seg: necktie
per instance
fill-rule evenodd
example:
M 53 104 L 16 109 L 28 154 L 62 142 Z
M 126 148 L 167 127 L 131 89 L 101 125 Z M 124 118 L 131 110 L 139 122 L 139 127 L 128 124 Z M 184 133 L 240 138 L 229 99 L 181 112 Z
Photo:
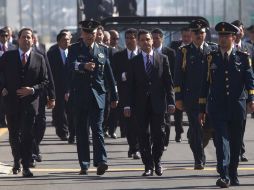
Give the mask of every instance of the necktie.
M 152 63 L 149 57 L 149 54 L 147 54 L 146 68 L 146 72 L 150 80 L 151 77 L 152 69 Z
M 26 58 L 26 54 L 24 52 L 22 55 L 22 61 L 21 59 L 22 63 L 23 67 L 25 65 L 27 61 Z
M 238 50 L 239 49 L 239 45 L 237 43 L 236 45 L 236 49 Z
M 228 64 L 228 53 L 226 51 L 224 54 L 224 63 L 227 64 Z
M 89 52 L 92 56 L 93 54 L 93 49 L 90 45 L 88 48 L 89 50 Z
M 66 52 L 64 50 L 62 54 L 63 54 L 62 58 L 63 56 L 63 62 L 65 65 L 66 61 L 66 57 L 67 59 Z
M 130 59 L 134 58 L 133 57 L 133 53 L 134 54 L 132 50 L 130 54 Z
M 2 49 L 5 53 L 6 52 L 6 48 L 4 44 L 2 47 Z

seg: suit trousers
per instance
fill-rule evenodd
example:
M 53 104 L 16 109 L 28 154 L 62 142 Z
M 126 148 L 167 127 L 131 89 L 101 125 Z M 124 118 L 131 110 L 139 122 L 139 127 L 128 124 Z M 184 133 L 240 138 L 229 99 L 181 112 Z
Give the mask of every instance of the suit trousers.
M 94 97 L 92 97 L 90 102 L 89 100 L 89 105 L 86 105 L 81 107 L 77 107 L 77 108 L 74 114 L 74 121 L 77 128 L 76 127 L 77 145 L 77 149 L 79 162 L 81 169 L 88 169 L 90 166 L 90 159 L 89 136 L 89 132 L 90 126 L 92 131 L 93 149 L 93 158 L 94 166 L 96 167 L 101 163 L 106 163 L 107 161 L 107 155 L 105 147 L 104 140 L 102 125 L 104 113 L 104 109 L 99 109 L 96 101 Z M 92 96 L 94 95 L 89 95 Z
M 182 121 L 183 123 L 183 111 L 182 111 L 178 109 L 176 109 L 174 115 L 174 119 L 175 131 L 176 135 L 181 135 L 184 131 Z
M 242 130 L 243 120 L 237 120 L 225 121 L 213 119 L 211 119 L 212 125 L 215 129 L 216 147 L 217 165 L 219 174 L 221 178 L 228 179 L 233 178 L 237 176 L 237 170 L 239 162 L 240 149 L 241 145 Z
M 140 146 L 140 150 L 142 161 L 145 166 L 145 169 L 151 169 L 151 170 L 156 166 L 160 165 L 161 161 L 161 157 L 163 153 L 164 147 L 164 133 L 163 128 L 164 116 L 165 112 L 159 113 L 155 113 L 152 107 L 152 105 L 150 97 L 147 100 L 146 106 L 143 112 L 139 112 L 135 115 L 137 115 L 138 127 L 138 137 Z
M 31 105 L 19 110 L 18 113 L 12 114 L 7 114 L 7 118 L 9 134 L 9 139 L 12 151 L 13 159 L 14 157 L 14 162 L 18 162 L 21 158 L 21 162 L 23 166 L 23 168 L 29 168 L 29 164 L 31 160 L 32 156 L 32 145 L 34 137 L 33 135 L 33 131 L 35 120 L 35 113 Z

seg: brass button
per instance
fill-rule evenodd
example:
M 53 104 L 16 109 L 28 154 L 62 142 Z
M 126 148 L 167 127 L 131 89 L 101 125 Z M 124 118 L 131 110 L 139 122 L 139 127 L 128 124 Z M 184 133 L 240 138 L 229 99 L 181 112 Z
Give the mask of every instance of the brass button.
M 228 71 L 226 69 L 225 74 L 228 74 Z
M 229 95 L 229 92 L 225 93 L 228 95 Z
M 226 82 L 227 81 L 230 79 L 226 78 Z
M 229 88 L 229 85 L 226 85 L 226 88 Z

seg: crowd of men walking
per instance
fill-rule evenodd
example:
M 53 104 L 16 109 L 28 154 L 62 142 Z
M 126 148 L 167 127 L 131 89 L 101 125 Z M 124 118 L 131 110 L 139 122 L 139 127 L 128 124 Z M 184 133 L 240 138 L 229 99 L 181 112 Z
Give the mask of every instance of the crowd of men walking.
M 174 115 L 175 141 L 180 143 L 182 139 L 183 128 L 182 123 L 184 110 L 187 115 L 189 123 L 188 135 L 188 141 L 193 154 L 195 171 L 204 169 L 206 162 L 204 148 L 212 138 L 216 147 L 217 165 L 217 171 L 220 177 L 215 184 L 223 188 L 239 184 L 237 169 L 239 161 L 248 161 L 245 155 L 244 136 L 246 121 L 246 114 L 254 112 L 254 78 L 252 64 L 254 57 L 254 25 L 247 28 L 249 35 L 249 41 L 243 41 L 244 33 L 244 27 L 240 20 L 231 23 L 221 22 L 216 25 L 215 29 L 218 33 L 218 44 L 205 41 L 209 24 L 203 20 L 193 20 L 189 26 L 181 30 L 181 40 L 171 42 L 170 47 L 163 46 L 164 32 L 158 28 L 149 31 L 142 29 L 129 28 L 124 32 L 125 42 L 125 48 L 119 47 L 119 33 L 115 30 L 106 31 L 98 22 L 91 20 L 80 21 L 81 37 L 77 42 L 71 44 L 71 32 L 65 29 L 61 30 L 57 36 L 56 43 L 46 52 L 45 47 L 38 42 L 38 34 L 29 28 L 20 29 L 17 40 L 11 39 L 11 29 L 7 27 L 0 29 L 0 54 L 1 126 L 7 126 L 9 131 L 9 137 L 14 163 L 12 170 L 14 174 L 18 174 L 23 166 L 22 175 L 26 177 L 33 177 L 30 167 L 35 167 L 36 163 L 43 161 L 39 146 L 43 138 L 46 128 L 45 108 L 52 109 L 52 123 L 55 127 L 57 136 L 62 140 L 72 144 L 76 142 L 81 175 L 87 175 L 90 164 L 90 144 L 93 144 L 93 164 L 97 169 L 97 175 L 103 175 L 108 168 L 104 137 L 118 138 L 115 132 L 120 125 L 121 137 L 126 137 L 129 147 L 126 154 L 130 158 L 142 160 L 145 170 L 142 176 L 163 175 L 163 168 L 161 162 L 162 152 L 167 150 L 170 135 L 171 115 Z M 92 132 L 92 141 L 88 138 Z

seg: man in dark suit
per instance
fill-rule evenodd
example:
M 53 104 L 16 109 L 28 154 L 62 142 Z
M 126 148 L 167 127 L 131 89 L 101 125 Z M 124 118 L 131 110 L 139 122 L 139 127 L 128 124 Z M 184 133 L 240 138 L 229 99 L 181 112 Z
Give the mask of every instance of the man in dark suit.
M 45 61 L 43 56 L 33 51 L 32 48 L 33 41 L 32 34 L 32 30 L 28 28 L 20 29 L 18 36 L 19 48 L 20 49 L 6 52 L 1 58 L 0 63 L 0 72 L 3 72 L 4 76 L 4 83 L 3 87 L 7 90 L 8 93 L 5 97 L 6 112 L 7 118 L 10 142 L 14 159 L 13 173 L 16 174 L 20 171 L 20 159 L 23 166 L 23 177 L 32 177 L 33 173 L 29 169 L 30 160 L 32 156 L 32 152 L 33 130 L 35 118 L 38 112 L 39 100 L 39 93 L 48 83 L 47 71 Z
M 170 47 L 170 48 L 174 49 L 176 53 L 178 52 L 180 47 L 190 44 L 192 42 L 191 31 L 189 27 L 185 27 L 181 29 L 181 40 L 173 41 L 171 42 Z M 176 134 L 175 141 L 177 142 L 181 142 L 182 138 L 181 135 L 184 131 L 183 126 L 183 111 L 176 108 L 174 115 L 174 122 Z M 174 70 L 172 73 L 174 74 Z
M 97 167 L 97 175 L 103 175 L 108 168 L 107 161 L 107 154 L 105 149 L 102 126 L 104 107 L 105 109 L 105 101 L 106 91 L 105 86 L 106 82 L 110 91 L 110 95 L 111 105 L 114 109 L 117 105 L 118 97 L 114 78 L 108 58 L 108 48 L 95 42 L 96 34 L 96 30 L 99 25 L 100 24 L 95 21 L 88 20 L 80 22 L 82 29 L 82 41 L 81 41 L 70 46 L 66 65 L 67 73 L 66 82 L 67 86 L 66 91 L 66 99 L 68 98 L 68 94 L 71 89 L 74 89 L 73 102 L 74 118 L 76 125 L 77 143 L 77 147 L 79 162 L 81 168 L 80 175 L 87 175 L 90 164 L 89 133 L 90 127 L 92 131 L 93 147 L 93 158 L 94 166 Z
M 46 54 L 46 52 L 43 52 L 39 49 L 33 44 L 32 48 L 35 52 L 40 54 L 44 57 L 46 66 L 47 67 L 47 71 L 49 83 L 48 83 L 47 87 L 42 90 L 39 95 L 39 104 L 38 113 L 36 116 L 34 128 L 34 133 L 33 152 L 30 167 L 34 167 L 36 166 L 36 162 L 40 162 L 42 161 L 42 157 L 39 146 L 44 136 L 46 128 L 46 115 L 45 110 L 46 104 L 48 109 L 52 109 L 55 105 L 55 87 L 54 83 L 51 69 Z M 33 35 L 33 39 L 35 39 L 34 37 Z
M 45 54 L 46 54 L 46 48 L 45 44 L 44 44 L 39 41 L 39 37 L 37 31 L 34 31 L 33 35 L 34 41 L 34 42 L 33 46 L 41 52 Z
M 168 57 L 170 72 L 172 76 L 172 78 L 174 77 L 173 72 L 174 74 L 175 58 L 175 52 L 173 49 L 163 46 L 163 32 L 162 30 L 157 28 L 158 29 L 154 29 L 151 33 L 152 33 L 153 41 L 153 45 L 154 51 L 158 52 L 158 53 L 166 55 Z M 164 149 L 166 150 L 168 146 L 170 137 L 170 114 L 166 112 L 165 115 L 165 145 Z M 178 131 L 176 127 L 176 138 L 179 139 L 179 137 L 181 134 L 182 133 Z
M 244 28 L 243 24 L 240 20 L 236 20 L 231 23 L 232 24 L 240 29 L 239 30 L 238 34 L 236 34 L 235 43 L 234 41 L 234 46 L 237 50 L 245 52 L 249 54 L 253 62 L 254 60 L 254 47 L 250 44 L 246 42 L 245 43 L 242 39 L 244 36 Z M 244 124 L 242 130 L 242 144 L 240 152 L 240 161 L 245 162 L 249 161 L 248 160 L 245 154 L 246 150 L 245 148 L 244 137 L 245 129 L 246 125 L 246 121 L 245 119 Z
M 126 94 L 127 82 L 127 71 L 129 70 L 130 64 L 130 59 L 131 59 L 139 53 L 139 50 L 137 46 L 137 30 L 133 28 L 131 28 L 125 31 L 125 39 L 126 49 L 123 50 L 118 52 L 113 56 L 112 63 L 112 67 L 116 82 L 117 82 L 117 86 L 119 95 L 118 114 L 119 121 L 120 125 L 123 125 L 123 127 L 126 131 L 127 139 L 129 145 L 128 156 L 128 157 L 132 157 L 134 159 L 140 159 L 139 145 L 138 140 L 138 136 L 136 132 L 137 126 L 137 122 L 134 115 L 133 115 L 129 118 L 125 118 L 123 113 L 124 109 L 124 99 L 130 94 Z
M 57 44 L 56 44 L 52 46 L 51 47 L 47 53 L 47 55 L 52 72 L 55 84 L 56 94 L 56 105 L 53 110 L 53 118 L 57 136 L 62 140 L 68 140 L 70 144 L 71 143 L 74 143 L 75 131 L 72 120 L 70 109 L 70 105 L 71 101 L 67 102 L 66 103 L 65 96 L 65 86 L 63 82 L 65 79 L 65 68 L 66 60 L 68 53 L 68 47 L 70 46 L 71 38 L 71 33 L 67 30 L 61 30 L 57 36 Z M 69 135 L 69 140 L 68 137 L 68 133 Z
M 163 129 L 164 115 L 167 108 L 169 113 L 173 113 L 175 108 L 173 86 L 173 82 L 171 76 L 167 57 L 154 51 L 152 46 L 153 42 L 151 33 L 145 30 L 140 30 L 138 34 L 138 42 L 142 51 L 143 52 L 136 56 L 131 61 L 131 66 L 127 74 L 128 89 L 126 87 L 126 94 L 128 94 L 125 100 L 124 114 L 127 118 L 132 114 L 136 116 L 138 124 L 137 130 L 139 138 L 141 157 L 146 169 L 142 176 L 152 176 L 155 166 L 155 173 L 160 176 L 162 175 L 163 171 L 161 164 L 161 158 L 164 148 L 164 134 Z
M 2 29 L 0 29 L 0 58 L 3 54 L 3 53 L 7 51 L 16 49 L 16 46 L 12 44 L 9 44 L 8 41 L 8 31 L 4 28 Z M 4 107 L 3 98 L 0 92 L 0 128 L 2 127 L 6 127 L 6 122 Z
M 191 44 L 181 47 L 177 55 L 177 60 L 175 68 L 174 80 L 175 84 L 176 106 L 179 110 L 185 110 L 187 114 L 189 123 L 189 141 L 190 147 L 193 153 L 194 159 L 194 169 L 198 170 L 203 169 L 206 161 L 205 156 L 203 142 L 203 131 L 198 121 L 199 106 L 198 103 L 199 91 L 201 87 L 202 72 L 204 67 L 203 60 L 204 56 L 209 53 L 213 49 L 205 41 L 206 33 L 206 29 L 209 24 L 202 20 L 194 20 L 190 25 L 192 36 L 193 41 Z
M 199 97 L 200 112 L 199 117 L 199 121 L 202 125 L 205 119 L 205 116 L 208 115 L 213 128 L 215 129 L 215 136 L 217 163 L 217 170 L 220 176 L 216 183 L 216 185 L 222 188 L 228 188 L 229 184 L 233 186 L 239 186 L 239 183 L 237 170 L 239 162 L 240 149 L 242 142 L 242 127 L 243 123 L 246 118 L 246 110 L 248 105 L 250 111 L 254 112 L 254 77 L 250 58 L 248 54 L 238 50 L 233 45 L 235 36 L 239 29 L 230 23 L 220 22 L 215 26 L 215 30 L 218 32 L 219 36 L 218 42 L 219 46 L 218 50 L 210 52 L 205 59 L 205 65 L 203 69 L 202 86 Z M 249 92 L 248 93 L 247 97 L 245 91 Z

